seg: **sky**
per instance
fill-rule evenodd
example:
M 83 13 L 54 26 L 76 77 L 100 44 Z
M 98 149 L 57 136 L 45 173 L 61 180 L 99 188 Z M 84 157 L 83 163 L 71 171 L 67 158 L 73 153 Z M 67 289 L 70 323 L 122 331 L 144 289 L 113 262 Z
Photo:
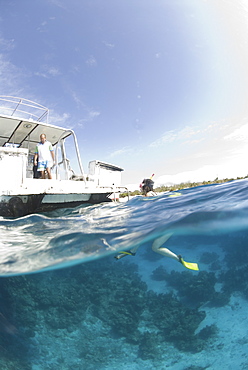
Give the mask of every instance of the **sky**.
M 49 123 L 73 129 L 77 136 L 84 169 L 87 174 L 89 161 L 97 159 L 123 168 L 122 185 L 134 184 L 138 186 L 143 179 L 154 173 L 155 186 L 174 182 L 211 180 L 217 178 L 244 176 L 248 174 L 248 6 L 244 0 L 102 0 L 0 0 L 0 95 L 12 96 L 29 99 L 49 108 Z M 70 161 L 74 164 L 74 153 Z

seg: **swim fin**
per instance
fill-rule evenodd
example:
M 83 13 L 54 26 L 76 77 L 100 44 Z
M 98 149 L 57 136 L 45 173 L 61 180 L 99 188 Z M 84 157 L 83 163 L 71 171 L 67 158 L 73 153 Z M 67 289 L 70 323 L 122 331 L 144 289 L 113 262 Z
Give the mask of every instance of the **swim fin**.
M 121 251 L 120 254 L 119 254 L 116 256 L 113 257 L 118 260 L 128 255 L 135 256 L 136 253 L 134 253 L 130 251 Z
M 199 268 L 197 263 L 192 263 L 184 261 L 182 257 L 179 254 L 178 258 L 179 256 L 179 262 L 185 267 L 192 270 L 199 271 Z

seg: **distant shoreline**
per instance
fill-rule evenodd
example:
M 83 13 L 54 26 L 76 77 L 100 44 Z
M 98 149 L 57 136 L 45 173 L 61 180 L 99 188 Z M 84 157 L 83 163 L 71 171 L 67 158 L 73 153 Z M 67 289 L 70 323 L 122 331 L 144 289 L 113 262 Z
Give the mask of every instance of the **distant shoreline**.
M 175 191 L 200 186 L 213 184 L 217 184 L 229 182 L 237 180 L 240 180 L 248 178 L 248 175 L 244 177 L 230 178 L 220 179 L 216 178 L 216 179 L 212 181 L 208 180 L 209 181 L 193 182 L 183 182 L 179 184 L 170 185 L 170 186 L 163 185 L 154 189 L 155 192 L 160 192 Z M 139 195 L 142 193 L 138 190 L 136 190 L 128 193 L 131 196 Z M 127 192 L 120 194 L 120 198 L 123 198 L 129 195 Z

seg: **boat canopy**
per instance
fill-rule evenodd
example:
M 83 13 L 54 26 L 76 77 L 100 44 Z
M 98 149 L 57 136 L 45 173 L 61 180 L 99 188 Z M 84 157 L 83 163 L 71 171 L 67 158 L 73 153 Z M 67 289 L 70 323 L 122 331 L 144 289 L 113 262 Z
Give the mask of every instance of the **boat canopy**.
M 48 140 L 56 149 L 56 172 L 58 172 L 58 166 L 64 165 L 68 178 L 69 175 L 68 168 L 69 161 L 66 156 L 64 142 L 65 139 L 71 135 L 73 138 L 80 172 L 83 177 L 84 173 L 76 137 L 73 130 L 49 124 L 48 119 L 49 110 L 45 107 L 30 100 L 8 96 L 0 96 L 0 147 L 6 147 L 23 148 L 28 149 L 29 155 L 30 156 L 34 155 L 37 143 L 40 142 L 40 135 L 45 134 Z M 61 149 L 62 160 L 58 162 L 58 147 L 58 143 Z
M 30 153 L 34 153 L 37 143 L 40 142 L 40 136 L 42 133 L 46 134 L 47 140 L 51 142 L 53 146 L 57 144 L 60 140 L 64 139 L 69 136 L 73 133 L 71 130 L 32 120 L 32 119 L 27 120 L 19 119 L 15 117 L 0 115 L 0 146 L 5 146 L 12 145 L 17 147 L 28 148 Z
M 27 148 L 30 153 L 34 153 L 37 143 L 40 142 L 40 135 L 44 133 L 53 146 L 70 135 L 74 135 L 73 131 L 68 129 L 48 124 L 48 119 L 49 111 L 46 107 L 29 100 L 16 97 L 0 95 L 0 146 L 12 146 L 16 147 Z
M 56 150 L 55 156 L 56 160 L 56 178 L 59 179 L 59 167 L 64 167 L 65 173 L 65 180 L 70 178 L 86 180 L 81 160 L 76 136 L 73 130 L 49 124 L 48 119 L 49 110 L 45 107 L 32 101 L 16 97 L 0 95 L 0 147 L 7 147 L 28 149 L 29 158 L 33 156 L 38 142 L 40 142 L 40 135 L 45 134 L 47 139 Z M 119 172 L 123 171 L 123 169 L 108 163 L 99 161 L 91 161 L 89 164 L 89 175 L 93 177 L 96 182 L 100 183 L 100 179 L 108 178 L 108 181 L 118 183 L 120 182 L 120 177 L 116 180 Z M 75 175 L 74 171 L 70 168 L 70 162 L 66 155 L 66 151 L 64 141 L 69 136 L 73 137 L 74 144 L 80 172 L 79 176 Z M 110 175 L 111 171 L 112 177 Z

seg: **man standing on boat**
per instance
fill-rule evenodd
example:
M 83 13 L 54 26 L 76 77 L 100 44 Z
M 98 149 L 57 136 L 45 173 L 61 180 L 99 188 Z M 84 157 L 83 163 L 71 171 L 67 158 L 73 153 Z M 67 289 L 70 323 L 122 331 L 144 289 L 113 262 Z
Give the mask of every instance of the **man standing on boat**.
M 55 157 L 54 150 L 51 143 L 50 142 L 46 140 L 46 135 L 41 133 L 40 138 L 41 141 L 37 144 L 35 152 L 34 161 L 34 165 L 37 165 L 37 158 L 38 160 L 38 167 L 37 171 L 41 171 L 41 178 L 45 180 L 45 172 L 47 172 L 49 180 L 50 179 L 52 179 L 51 170 L 51 165 L 55 164 Z

